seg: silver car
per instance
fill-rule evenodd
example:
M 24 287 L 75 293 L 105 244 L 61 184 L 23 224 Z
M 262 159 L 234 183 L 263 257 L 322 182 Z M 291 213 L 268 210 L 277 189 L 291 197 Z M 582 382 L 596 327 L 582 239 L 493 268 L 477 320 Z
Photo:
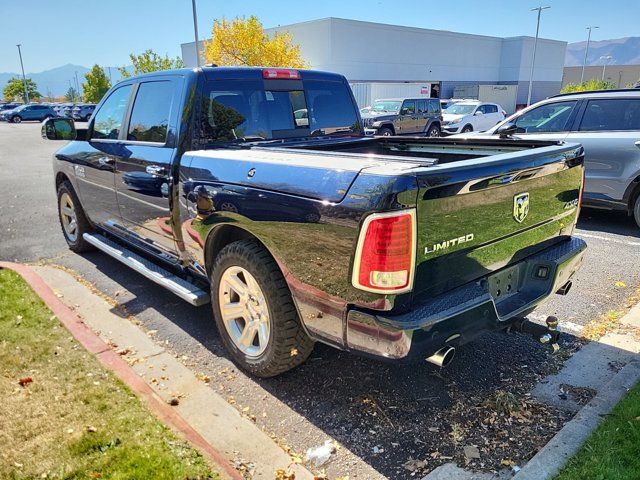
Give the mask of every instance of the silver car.
M 583 144 L 585 151 L 586 178 L 583 205 L 595 208 L 624 211 L 633 216 L 640 227 L 640 88 L 563 94 L 548 98 L 514 114 L 480 136 L 497 134 L 511 124 L 515 125 L 515 136 L 522 138 L 559 140 Z

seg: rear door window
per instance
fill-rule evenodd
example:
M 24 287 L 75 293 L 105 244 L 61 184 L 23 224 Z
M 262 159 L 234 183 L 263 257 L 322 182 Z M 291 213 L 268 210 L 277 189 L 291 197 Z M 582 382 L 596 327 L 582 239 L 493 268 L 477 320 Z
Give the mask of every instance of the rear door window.
M 422 114 L 427 113 L 427 109 L 426 102 L 425 100 L 419 100 L 417 103 L 417 110 L 418 114 Z
M 158 143 L 165 143 L 166 141 L 173 94 L 174 90 L 171 81 L 155 81 L 151 82 L 144 82 L 139 85 L 130 118 L 127 136 L 127 140 L 134 141 L 140 141 Z
M 440 113 L 441 109 L 441 104 L 439 100 L 429 100 L 428 103 L 428 113 L 432 114 L 439 113 Z
M 515 124 L 526 133 L 540 133 L 561 132 L 568 131 L 570 124 L 570 120 L 578 101 L 566 101 L 560 102 L 545 104 L 531 110 L 521 115 L 516 119 Z
M 617 131 L 640 130 L 640 99 L 596 99 L 588 101 L 579 129 L 581 131 Z
M 132 86 L 130 85 L 125 85 L 113 91 L 98 111 L 94 118 L 92 139 L 118 139 L 124 116 L 127 107 Z

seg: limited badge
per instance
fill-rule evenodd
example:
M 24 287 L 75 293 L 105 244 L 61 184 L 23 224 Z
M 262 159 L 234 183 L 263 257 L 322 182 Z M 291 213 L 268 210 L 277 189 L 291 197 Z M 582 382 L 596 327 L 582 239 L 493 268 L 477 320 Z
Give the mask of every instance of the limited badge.
M 514 196 L 513 217 L 517 222 L 522 223 L 528 215 L 529 209 L 529 192 L 524 192 Z

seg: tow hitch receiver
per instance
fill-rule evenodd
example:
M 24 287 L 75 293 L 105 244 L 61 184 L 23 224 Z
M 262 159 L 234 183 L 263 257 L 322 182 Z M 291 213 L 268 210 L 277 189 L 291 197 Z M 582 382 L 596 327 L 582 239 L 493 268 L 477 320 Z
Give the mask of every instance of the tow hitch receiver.
M 524 318 L 517 319 L 509 328 L 523 333 L 529 334 L 536 338 L 540 343 L 549 345 L 554 353 L 560 349 L 559 344 L 559 339 L 560 333 L 558 329 L 558 319 L 554 316 L 550 316 L 545 320 L 546 326 L 541 325 Z

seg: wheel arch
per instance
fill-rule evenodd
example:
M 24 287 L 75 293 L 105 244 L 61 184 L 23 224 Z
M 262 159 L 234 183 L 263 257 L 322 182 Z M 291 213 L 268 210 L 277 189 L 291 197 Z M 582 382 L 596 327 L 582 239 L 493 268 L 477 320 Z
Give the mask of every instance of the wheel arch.
M 227 224 L 222 224 L 212 229 L 208 234 L 203 247 L 204 262 L 206 271 L 209 278 L 211 278 L 212 269 L 219 252 L 228 245 L 234 242 L 242 240 L 254 240 L 268 252 L 277 265 L 284 278 L 289 290 L 294 305 L 299 316 L 302 327 L 306 334 L 315 339 L 316 338 L 309 330 L 306 324 L 299 304 L 290 284 L 286 269 L 277 257 L 269 247 L 258 236 L 246 229 L 235 225 Z
M 623 197 L 623 201 L 627 203 L 627 210 L 629 214 L 633 214 L 633 210 L 635 206 L 636 201 L 640 195 L 640 174 L 638 174 L 628 185 Z
M 392 122 L 387 122 L 389 123 L 384 123 L 380 125 L 377 129 L 378 131 L 381 129 L 386 128 L 390 129 L 393 133 L 395 136 L 396 132 L 395 128 Z

